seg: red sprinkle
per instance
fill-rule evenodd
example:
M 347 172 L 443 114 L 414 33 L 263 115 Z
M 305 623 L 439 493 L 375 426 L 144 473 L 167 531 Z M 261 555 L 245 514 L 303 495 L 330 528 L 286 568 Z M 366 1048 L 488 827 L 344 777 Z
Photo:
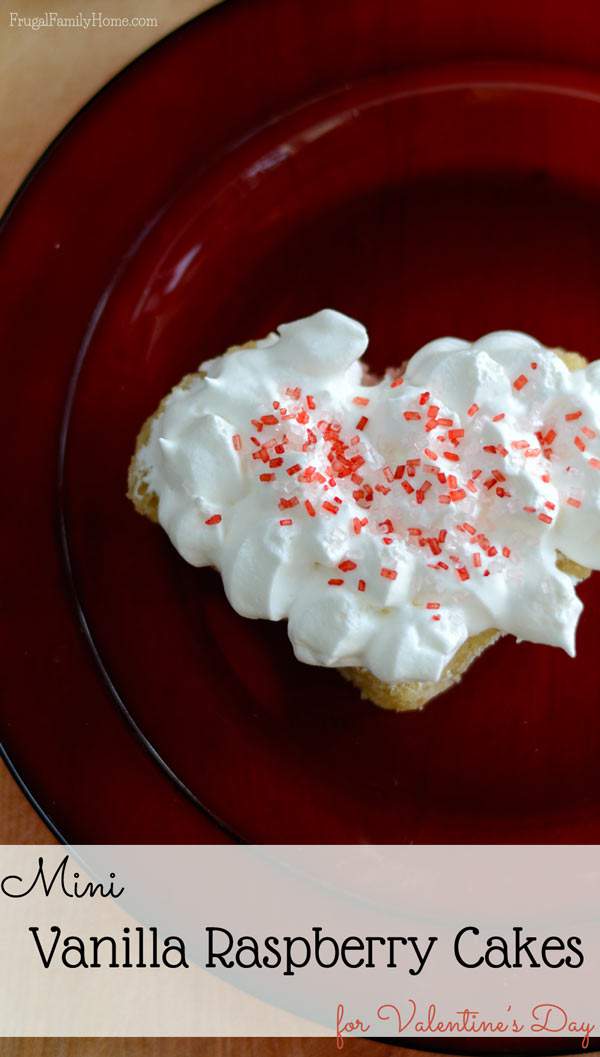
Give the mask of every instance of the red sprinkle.
M 440 603 L 438 602 L 430 602 L 426 603 L 426 609 L 431 610 L 439 610 L 440 608 Z
M 233 447 L 235 451 L 239 452 L 242 447 L 242 440 L 240 434 L 235 434 L 232 439 Z
M 316 406 L 314 398 L 312 395 L 307 395 L 306 398 L 306 403 L 309 410 L 315 410 Z
M 453 443 L 457 443 L 464 435 L 464 429 L 450 429 L 448 432 L 448 439 Z
M 365 428 L 368 422 L 368 418 L 366 416 L 362 416 L 356 426 L 356 430 L 357 429 L 361 431 Z
M 299 501 L 297 497 L 293 497 L 289 499 L 283 498 L 279 499 L 279 509 L 289 509 L 294 507 L 298 505 Z
M 397 573 L 395 570 L 383 567 L 382 567 L 380 571 L 380 577 L 387 579 L 394 581 L 397 577 Z
M 364 579 L 359 579 L 358 582 L 357 587 L 358 591 L 363 592 L 364 592 L 366 587 L 366 583 Z
M 421 406 L 425 405 L 428 401 L 430 397 L 430 393 L 426 391 L 422 393 L 421 394 L 419 398 L 419 403 Z
M 335 586 L 339 586 L 344 584 L 344 580 L 341 578 L 333 578 L 328 580 L 328 585 Z
M 589 459 L 589 465 L 595 469 L 600 469 L 600 459 L 594 457 Z
M 270 482 L 274 480 L 276 475 L 273 473 L 263 473 L 259 475 L 260 481 L 265 482 Z
M 513 386 L 516 390 L 520 391 L 524 386 L 528 384 L 528 378 L 522 374 L 513 382 Z
M 579 436 L 575 436 L 574 441 L 575 446 L 582 452 L 586 451 L 586 446 Z
M 411 411 L 404 411 L 404 416 L 405 420 L 410 421 L 415 421 L 421 419 L 421 414 L 417 412 Z
M 593 439 L 597 436 L 596 432 L 588 427 L 584 426 L 581 428 L 581 432 L 589 439 Z M 548 443 L 548 440 L 545 441 Z
M 390 388 L 395 388 L 403 384 L 404 380 L 401 376 L 397 378 L 393 379 L 391 383 L 390 384 Z
M 467 416 L 472 417 L 478 412 L 479 408 L 479 406 L 475 403 L 473 403 L 469 408 L 467 411 Z
M 499 413 L 492 418 L 492 421 L 497 422 L 503 420 L 505 417 L 505 413 Z
M 353 404 L 360 406 L 367 406 L 370 402 L 369 398 L 358 396 L 352 399 Z
M 353 570 L 357 568 L 357 563 L 349 559 L 340 562 L 338 567 L 341 571 L 348 572 Z
M 573 421 L 577 420 L 582 417 L 583 411 L 579 410 L 578 411 L 572 412 L 565 415 L 565 421 Z
M 581 501 L 573 497 L 569 497 L 568 499 L 567 497 L 567 504 L 575 508 L 580 508 L 582 504 L 581 505 Z
M 281 527 L 282 526 L 288 526 L 293 524 L 293 520 L 290 518 L 286 518 L 284 519 L 280 519 L 279 523 Z
M 205 520 L 205 524 L 208 526 L 219 524 L 222 520 L 222 516 L 219 514 L 215 514 Z
M 290 477 L 291 476 L 295 474 L 301 470 L 301 465 L 297 463 L 287 469 L 287 473 Z
M 432 486 L 430 481 L 424 481 L 417 491 L 416 494 L 416 500 L 418 504 L 421 504 L 424 500 L 428 491 Z
M 316 512 L 311 502 L 307 499 L 304 503 L 305 508 L 310 517 L 316 517 Z
M 505 546 L 502 549 L 502 553 L 505 558 L 510 558 L 511 555 L 511 551 L 509 547 Z
M 552 518 L 548 515 L 544 513 L 540 513 L 539 515 L 538 513 L 538 519 L 544 523 L 551 524 L 552 522 Z
M 323 509 L 327 511 L 332 514 L 337 515 L 338 511 L 338 507 L 329 501 L 325 501 L 322 505 Z

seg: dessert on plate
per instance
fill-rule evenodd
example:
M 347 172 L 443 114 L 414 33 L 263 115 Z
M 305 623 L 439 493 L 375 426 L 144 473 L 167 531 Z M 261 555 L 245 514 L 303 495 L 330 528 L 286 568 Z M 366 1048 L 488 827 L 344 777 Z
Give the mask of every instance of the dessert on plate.
M 140 431 L 130 467 L 128 495 L 139 512 L 160 523 L 183 558 L 194 565 L 219 569 L 230 604 L 245 617 L 288 621 L 289 638 L 300 662 L 336 668 L 378 706 L 399 710 L 417 709 L 457 681 L 479 654 L 502 634 L 575 652 L 575 630 L 582 607 L 574 586 L 600 564 L 600 363 L 587 364 L 579 354 L 549 349 L 522 332 L 497 331 L 474 342 L 445 337 L 425 345 L 403 366 L 374 379 L 361 359 L 369 341 L 364 326 L 337 311 L 324 310 L 204 363 L 171 391 Z

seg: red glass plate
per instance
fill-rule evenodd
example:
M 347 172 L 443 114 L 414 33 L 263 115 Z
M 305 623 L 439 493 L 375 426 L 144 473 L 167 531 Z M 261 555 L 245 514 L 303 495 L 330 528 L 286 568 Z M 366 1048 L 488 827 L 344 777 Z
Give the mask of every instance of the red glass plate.
M 370 329 L 372 368 L 400 362 L 426 340 L 447 333 L 473 338 L 494 328 L 518 328 L 594 357 L 600 332 L 600 79 L 594 72 L 593 35 L 576 29 L 566 6 L 505 4 L 489 23 L 475 3 L 390 5 L 384 0 L 332 0 L 326 5 L 297 0 L 230 0 L 143 56 L 86 107 L 30 178 L 6 220 L 0 254 L 9 292 L 2 330 L 8 408 L 6 494 L 14 506 L 7 536 L 9 617 L 8 694 L 1 714 L 7 752 L 41 810 L 68 840 L 93 842 L 249 840 L 279 842 L 582 842 L 600 840 L 598 627 L 600 576 L 580 588 L 585 603 L 575 662 L 554 650 L 505 640 L 485 654 L 460 685 L 419 714 L 394 716 L 365 703 L 336 673 L 297 664 L 282 625 L 245 621 L 228 608 L 217 575 L 185 566 L 158 529 L 136 516 L 124 496 L 127 465 L 139 426 L 172 384 L 202 360 L 285 321 L 329 305 L 354 315 Z

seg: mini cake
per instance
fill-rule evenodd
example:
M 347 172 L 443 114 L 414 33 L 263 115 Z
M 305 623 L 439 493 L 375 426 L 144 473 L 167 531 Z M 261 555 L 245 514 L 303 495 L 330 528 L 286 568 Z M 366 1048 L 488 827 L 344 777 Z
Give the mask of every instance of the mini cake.
M 403 366 L 374 379 L 361 359 L 369 341 L 363 325 L 337 312 L 325 310 L 207 362 L 175 387 L 141 429 L 129 473 L 129 497 L 139 512 L 160 523 L 183 558 L 193 565 L 219 569 L 230 604 L 246 618 L 287 619 L 289 637 L 300 662 L 336 668 L 378 706 L 399 710 L 416 709 L 460 679 L 471 663 L 502 634 L 575 652 L 575 630 L 582 607 L 574 585 L 600 564 L 600 363 L 589 364 L 577 354 L 548 349 L 522 332 L 494 332 L 473 343 L 448 337 L 428 343 Z

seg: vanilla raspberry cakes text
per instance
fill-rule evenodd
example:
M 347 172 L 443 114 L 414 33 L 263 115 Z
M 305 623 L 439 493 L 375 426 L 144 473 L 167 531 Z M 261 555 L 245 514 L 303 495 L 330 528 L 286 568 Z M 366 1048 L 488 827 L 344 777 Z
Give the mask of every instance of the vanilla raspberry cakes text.
M 245 617 L 288 621 L 289 638 L 299 661 L 338 669 L 375 703 L 396 710 L 416 709 L 457 681 L 476 657 L 502 634 L 559 647 L 575 655 L 575 630 L 582 607 L 574 586 L 600 564 L 600 362 L 588 365 L 580 355 L 546 348 L 526 334 L 500 330 L 471 343 L 449 337 L 428 343 L 404 365 L 375 380 L 361 359 L 369 341 L 364 326 L 344 315 L 327 309 L 207 362 L 177 385 L 141 429 L 129 473 L 129 496 L 139 512 L 160 523 L 183 558 L 194 565 L 219 569 L 230 604 Z

